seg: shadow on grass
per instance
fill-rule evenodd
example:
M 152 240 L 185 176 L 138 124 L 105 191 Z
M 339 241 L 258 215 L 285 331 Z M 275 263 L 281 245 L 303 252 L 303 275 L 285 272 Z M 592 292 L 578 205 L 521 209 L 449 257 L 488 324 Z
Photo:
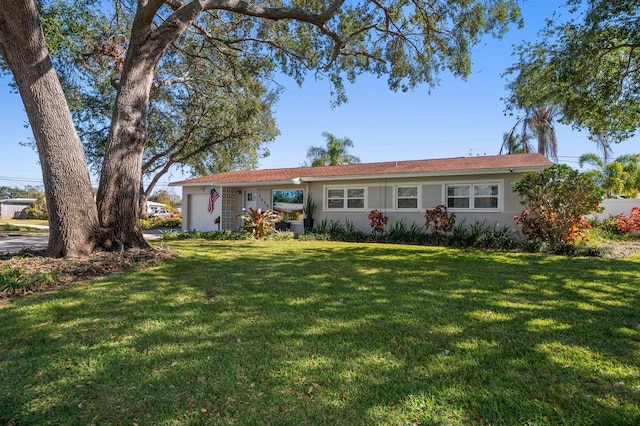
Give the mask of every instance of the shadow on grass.
M 26 424 L 94 423 L 183 424 L 414 424 L 640 424 L 640 281 L 637 261 L 570 258 L 419 247 L 320 243 L 237 242 L 229 243 L 178 242 L 170 244 L 185 251 L 183 257 L 138 273 L 129 273 L 17 302 L 0 309 L 0 368 L 9 373 L 0 378 L 0 421 L 20 420 Z

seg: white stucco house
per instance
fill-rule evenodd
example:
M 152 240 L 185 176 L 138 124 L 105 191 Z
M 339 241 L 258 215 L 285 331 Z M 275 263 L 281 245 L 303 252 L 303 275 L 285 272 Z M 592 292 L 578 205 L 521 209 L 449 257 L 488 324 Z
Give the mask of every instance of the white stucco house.
M 303 232 L 302 204 L 311 196 L 317 206 L 314 216 L 316 224 L 323 220 L 349 221 L 363 231 L 370 231 L 368 213 L 376 208 L 388 216 L 390 224 L 403 219 L 407 225 L 424 223 L 424 211 L 443 204 L 456 214 L 458 223 L 465 219 L 467 224 L 486 219 L 490 223 L 515 226 L 513 217 L 523 211 L 518 196 L 512 189 L 512 184 L 522 178 L 524 173 L 538 171 L 553 164 L 541 154 L 519 154 L 515 155 L 484 156 L 385 162 L 335 166 L 287 168 L 228 172 L 174 182 L 169 185 L 182 187 L 183 213 L 183 229 L 204 231 L 217 230 L 234 230 L 243 224 L 237 217 L 244 207 L 287 210 L 293 232 Z M 211 194 L 215 194 L 215 203 L 210 203 Z
M 33 198 L 12 198 L 10 199 L 0 199 L 0 219 L 22 219 L 26 217 L 26 211 L 29 206 L 37 199 Z
M 159 202 L 147 201 L 146 204 L 147 209 L 147 213 L 150 215 L 160 210 L 162 210 L 166 208 L 166 204 L 160 203 Z

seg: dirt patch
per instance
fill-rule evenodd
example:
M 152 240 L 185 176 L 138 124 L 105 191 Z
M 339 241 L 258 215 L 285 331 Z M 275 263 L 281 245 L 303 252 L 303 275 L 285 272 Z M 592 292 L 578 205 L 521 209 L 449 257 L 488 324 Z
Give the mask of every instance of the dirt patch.
M 146 250 L 134 249 L 123 253 L 101 252 L 95 253 L 88 257 L 69 259 L 52 258 L 44 256 L 45 250 L 26 250 L 13 254 L 0 256 L 0 272 L 12 269 L 20 269 L 20 279 L 28 280 L 37 274 L 49 274 L 52 278 L 51 282 L 38 285 L 37 288 L 14 294 L 6 291 L 0 291 L 0 299 L 4 299 L 42 292 L 50 291 L 57 288 L 71 285 L 77 282 L 108 275 L 137 268 L 143 268 L 177 256 L 176 252 L 160 247 L 156 247 Z
M 619 242 L 614 245 L 615 247 L 612 257 L 620 258 L 629 257 L 635 254 L 640 253 L 640 241 L 630 241 L 626 242 Z

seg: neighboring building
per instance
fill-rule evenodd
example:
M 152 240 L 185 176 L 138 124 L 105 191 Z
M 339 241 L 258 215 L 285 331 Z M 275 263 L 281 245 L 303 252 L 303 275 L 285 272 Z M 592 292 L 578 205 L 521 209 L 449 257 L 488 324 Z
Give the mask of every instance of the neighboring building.
M 147 209 L 147 215 L 151 215 L 157 212 L 157 211 L 166 209 L 166 204 L 151 201 L 147 201 L 146 203 Z
M 521 179 L 524 173 L 539 171 L 553 163 L 540 154 L 513 154 L 497 156 L 483 156 L 315 167 L 306 167 L 228 172 L 175 182 L 169 185 L 182 187 L 183 213 L 183 230 L 234 230 L 243 224 L 237 216 L 243 208 L 280 209 L 286 210 L 294 232 L 302 232 L 302 206 L 307 197 L 311 196 L 318 208 L 314 216 L 316 225 L 322 220 L 349 221 L 360 230 L 370 231 L 368 213 L 376 208 L 389 217 L 389 225 L 402 219 L 409 226 L 413 223 L 423 225 L 425 210 L 445 204 L 450 211 L 456 213 L 458 223 L 464 220 L 469 224 L 486 219 L 490 223 L 515 226 L 513 217 L 523 211 L 518 196 L 512 189 L 512 184 Z M 211 188 L 217 190 L 215 204 L 210 206 Z
M 22 219 L 26 218 L 26 211 L 30 204 L 37 200 L 33 198 L 14 198 L 12 199 L 0 199 L 0 219 Z

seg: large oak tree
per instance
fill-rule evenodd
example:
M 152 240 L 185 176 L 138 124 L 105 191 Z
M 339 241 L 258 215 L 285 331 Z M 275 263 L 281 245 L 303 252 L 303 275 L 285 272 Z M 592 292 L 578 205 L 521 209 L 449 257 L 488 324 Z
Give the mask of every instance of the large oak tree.
M 88 254 L 92 251 L 99 235 L 98 218 L 87 165 L 79 138 L 76 133 L 61 85 L 52 64 L 39 21 L 36 6 L 33 1 L 13 1 L 4 3 L 0 10 L 0 52 L 13 75 L 25 107 L 33 132 L 39 155 L 45 189 L 50 228 L 50 235 L 47 253 L 52 256 L 80 256 Z
M 506 75 L 514 76 L 509 85 L 511 94 L 507 101 L 508 110 L 513 111 L 539 107 L 558 107 L 560 121 L 579 129 L 587 129 L 593 141 L 621 142 L 632 136 L 640 125 L 640 36 L 640 4 L 635 0 L 566 0 L 566 7 L 552 17 L 535 42 L 529 41 L 517 47 L 518 62 L 507 70 Z
M 273 66 L 267 61 L 248 58 L 233 50 L 220 55 L 219 50 L 207 43 L 202 43 L 201 36 L 188 33 L 173 43 L 157 65 L 146 114 L 147 134 L 142 163 L 141 211 L 144 215 L 146 201 L 160 179 L 172 170 L 178 169 L 200 175 L 240 169 L 255 168 L 260 157 L 269 154 L 264 145 L 278 134 L 272 112 L 279 91 L 268 86 Z M 58 62 L 66 74 L 65 82 L 73 114 L 90 163 L 94 171 L 100 172 L 106 148 L 113 103 L 128 38 L 111 26 L 105 31 L 98 31 L 90 42 L 72 49 Z M 120 22 L 128 17 L 127 13 L 117 11 L 115 15 Z
M 366 1 L 357 3 L 338 1 L 257 3 L 229 0 L 171 1 L 139 0 L 123 67 L 104 160 L 97 199 L 101 225 L 112 232 L 112 239 L 127 247 L 145 245 L 138 227 L 140 167 L 146 141 L 145 111 L 148 104 L 154 69 L 168 47 L 189 28 L 195 25 L 207 40 L 226 48 L 242 49 L 256 55 L 269 55 L 284 70 L 299 78 L 309 69 L 324 72 L 334 85 L 338 102 L 343 100 L 342 79 L 354 80 L 358 74 L 366 72 L 387 76 L 390 88 L 406 90 L 422 83 L 435 84 L 437 72 L 447 68 L 456 75 L 468 75 L 470 68 L 469 48 L 488 32 L 502 33 L 508 24 L 519 16 L 514 0 L 474 1 Z M 198 21 L 201 16 L 212 19 Z

